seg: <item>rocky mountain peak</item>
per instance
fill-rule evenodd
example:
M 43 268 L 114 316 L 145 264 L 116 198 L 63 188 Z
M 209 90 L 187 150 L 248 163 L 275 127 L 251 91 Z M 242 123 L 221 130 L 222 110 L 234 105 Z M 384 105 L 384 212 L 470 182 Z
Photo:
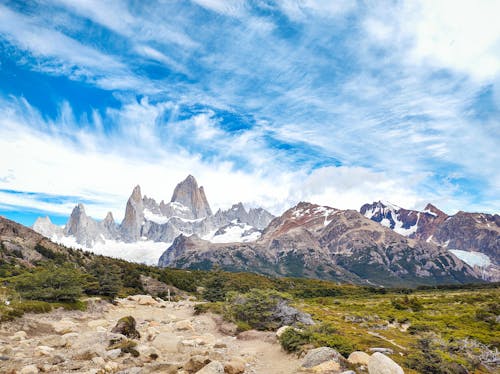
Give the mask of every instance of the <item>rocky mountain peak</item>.
M 104 220 L 102 221 L 105 222 L 107 224 L 113 224 L 115 223 L 114 218 L 112 214 L 112 212 L 108 212 Z
M 192 175 L 188 175 L 188 177 L 177 185 L 173 193 L 171 200 L 172 203 L 179 203 L 190 209 L 195 219 L 211 216 L 212 212 L 206 197 L 203 187 L 198 187 L 198 184 L 196 180 Z
M 120 227 L 125 240 L 130 242 L 137 241 L 140 237 L 140 231 L 142 224 L 144 220 L 144 206 L 140 186 L 138 185 L 134 188 L 130 197 L 127 202 L 126 208 L 125 215 Z
M 442 211 L 429 202 L 425 207 L 423 212 L 430 212 L 428 213 L 434 214 L 439 217 L 440 216 L 447 216 L 447 214 Z

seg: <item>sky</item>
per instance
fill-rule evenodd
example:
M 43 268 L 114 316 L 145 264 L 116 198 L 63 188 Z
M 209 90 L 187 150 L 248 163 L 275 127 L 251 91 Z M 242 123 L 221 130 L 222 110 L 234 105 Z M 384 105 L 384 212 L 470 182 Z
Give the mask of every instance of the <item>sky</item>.
M 88 214 L 99 220 L 110 210 L 118 221 L 123 217 L 125 203 L 137 183 L 145 195 L 169 202 L 174 186 L 190 173 L 203 185 L 213 210 L 241 201 L 249 207 L 262 206 L 277 215 L 302 200 L 344 209 L 358 209 L 366 202 L 385 200 L 406 208 L 422 209 L 429 201 L 450 214 L 459 210 L 500 213 L 500 23 L 500 1 L 413 1 L 285 0 L 281 1 L 207 0 L 177 1 L 73 0 L 0 1 L 0 214 L 30 226 L 36 217 L 47 215 L 62 225 L 76 203 L 84 203 Z

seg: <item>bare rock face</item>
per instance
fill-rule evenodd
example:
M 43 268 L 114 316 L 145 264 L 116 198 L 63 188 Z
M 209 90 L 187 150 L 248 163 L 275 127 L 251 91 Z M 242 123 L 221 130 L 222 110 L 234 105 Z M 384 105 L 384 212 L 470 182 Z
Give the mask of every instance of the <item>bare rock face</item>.
M 179 236 L 160 258 L 159 267 L 168 266 L 190 268 L 207 269 L 216 264 L 228 270 L 253 271 L 276 276 L 302 276 L 344 281 L 394 286 L 421 284 L 476 282 L 479 275 L 470 267 L 445 249 L 429 243 L 417 241 L 398 234 L 392 230 L 368 219 L 354 210 L 343 211 L 302 202 L 271 222 L 258 240 L 253 242 L 218 244 L 202 240 L 195 236 Z
M 78 243 L 81 243 L 87 246 L 91 246 L 95 243 L 104 241 L 100 235 L 102 232 L 100 225 L 90 217 L 86 215 L 85 209 L 83 204 L 78 204 L 73 210 L 64 230 L 64 234 L 68 236 L 70 235 L 75 237 Z
M 139 240 L 141 236 L 141 227 L 143 223 L 144 219 L 144 209 L 140 186 L 136 186 L 133 191 L 132 194 L 128 200 L 126 207 L 125 216 L 121 224 L 120 229 L 122 236 L 125 241 L 132 242 Z
M 32 227 L 34 231 L 39 233 L 48 238 L 53 238 L 54 236 L 58 237 L 63 235 L 63 229 L 60 227 L 52 223 L 52 222 L 48 216 L 44 217 L 38 217 Z
M 190 209 L 195 219 L 207 217 L 213 215 L 203 189 L 203 187 L 198 187 L 196 179 L 190 174 L 186 179 L 177 185 L 173 193 L 171 200 L 172 203 L 179 203 Z

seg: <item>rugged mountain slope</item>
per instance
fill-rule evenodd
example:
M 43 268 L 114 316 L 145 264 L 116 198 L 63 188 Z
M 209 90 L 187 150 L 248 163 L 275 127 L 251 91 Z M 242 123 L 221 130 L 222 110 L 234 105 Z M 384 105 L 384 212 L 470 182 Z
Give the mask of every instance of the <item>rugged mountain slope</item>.
M 395 206 L 389 203 L 384 203 L 379 201 L 371 204 L 364 204 L 359 211 L 366 217 L 403 235 L 441 246 L 451 251 L 470 264 L 480 267 L 485 279 L 500 281 L 500 216 L 496 214 L 472 213 L 462 212 L 449 216 L 429 203 L 423 211 L 409 210 Z
M 49 218 L 39 218 L 33 226 L 34 230 L 55 241 L 73 246 L 78 246 L 113 255 L 111 251 L 118 247 L 127 247 L 132 252 L 136 247 L 144 251 L 150 250 L 157 253 L 159 243 L 165 243 L 162 251 L 172 243 L 175 238 L 181 234 L 188 235 L 194 234 L 215 242 L 251 241 L 257 239 L 263 230 L 274 217 L 268 212 L 261 208 L 246 210 L 242 203 L 235 204 L 229 210 L 219 210 L 213 215 L 205 194 L 203 187 L 199 187 L 195 178 L 190 175 L 176 186 L 170 202 L 166 203 L 162 200 L 159 204 L 153 199 L 142 194 L 140 186 L 136 186 L 127 202 L 124 218 L 120 225 L 116 224 L 110 212 L 103 221 L 97 221 L 86 215 L 84 205 L 76 205 L 64 229 L 51 223 Z M 127 259 L 137 260 L 137 258 L 128 256 Z M 150 255 L 143 261 L 150 261 Z M 160 254 L 153 260 L 155 264 Z
M 188 237 L 184 236 L 178 237 L 160 259 L 159 266 L 168 266 L 192 268 L 207 268 L 216 264 L 227 270 L 252 271 L 274 275 L 319 277 L 317 278 L 386 285 L 451 283 L 476 281 L 478 276 L 474 270 L 446 250 L 429 243 L 423 243 L 407 238 L 379 225 L 355 211 L 344 211 L 307 203 L 300 203 L 272 221 L 257 241 L 249 243 L 216 244 L 202 240 L 195 236 Z

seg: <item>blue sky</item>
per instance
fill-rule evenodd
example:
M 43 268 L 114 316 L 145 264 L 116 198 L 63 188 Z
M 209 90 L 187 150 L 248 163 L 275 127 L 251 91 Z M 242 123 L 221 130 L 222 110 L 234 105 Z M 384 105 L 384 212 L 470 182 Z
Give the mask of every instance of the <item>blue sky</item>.
M 91 215 L 101 219 L 109 209 L 120 220 L 131 189 L 138 183 L 148 196 L 168 200 L 176 183 L 191 173 L 204 185 L 213 208 L 226 207 L 240 200 L 250 206 L 262 206 L 277 214 L 303 199 L 335 207 L 357 209 L 365 202 L 383 199 L 404 207 L 422 209 L 428 201 L 450 213 L 458 210 L 500 212 L 500 27 L 495 17 L 500 13 L 499 1 L 458 2 L 450 1 L 381 2 L 301 0 L 268 1 L 210 0 L 156 2 L 76 0 L 5 1 L 0 2 L 0 214 L 30 225 L 37 215 L 48 215 L 62 225 L 75 204 L 82 201 Z

